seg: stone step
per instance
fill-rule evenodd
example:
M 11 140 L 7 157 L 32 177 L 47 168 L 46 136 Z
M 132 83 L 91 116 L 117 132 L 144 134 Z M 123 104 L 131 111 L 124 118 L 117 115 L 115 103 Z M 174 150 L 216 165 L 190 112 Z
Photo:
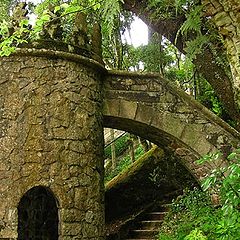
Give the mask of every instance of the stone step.
M 165 216 L 168 212 L 171 206 L 171 204 L 163 204 L 153 208 L 151 212 L 146 213 L 139 219 L 140 221 L 135 222 L 134 227 L 135 225 L 135 229 L 130 230 L 128 236 L 123 240 L 156 240 L 161 225 Z
M 160 204 L 156 206 L 151 210 L 154 212 L 166 212 L 170 210 L 172 204 Z
M 132 230 L 131 229 L 130 234 L 131 239 L 155 239 L 153 238 L 157 235 L 159 231 L 155 229 L 154 230 L 138 229 L 134 229 L 136 230 Z
M 163 220 L 163 219 L 168 212 L 151 212 L 149 213 L 148 213 L 145 215 L 143 220 Z
M 172 205 L 171 203 L 164 203 L 166 204 L 162 204 L 159 206 L 161 210 L 162 211 L 166 212 L 170 210 Z
M 164 220 L 142 220 L 144 221 L 139 221 L 137 224 L 137 228 L 142 229 L 150 230 L 157 229 L 160 227 L 163 221 Z

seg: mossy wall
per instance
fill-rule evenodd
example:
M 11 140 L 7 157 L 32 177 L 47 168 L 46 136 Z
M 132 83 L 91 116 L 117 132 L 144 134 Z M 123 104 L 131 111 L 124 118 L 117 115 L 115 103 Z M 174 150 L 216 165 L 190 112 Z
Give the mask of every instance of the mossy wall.
M 76 239 L 104 239 L 103 164 L 102 95 L 102 70 L 99 65 L 73 54 L 70 61 L 64 54 L 55 51 L 53 55 L 51 51 L 32 50 L 29 54 L 16 55 L 1 59 L 0 64 L 0 147 L 0 239 L 17 239 L 18 219 L 18 213 L 17 209 L 20 201 L 26 192 L 36 186 L 47 187 L 52 193 L 57 203 L 59 218 L 59 239 L 69 240 Z

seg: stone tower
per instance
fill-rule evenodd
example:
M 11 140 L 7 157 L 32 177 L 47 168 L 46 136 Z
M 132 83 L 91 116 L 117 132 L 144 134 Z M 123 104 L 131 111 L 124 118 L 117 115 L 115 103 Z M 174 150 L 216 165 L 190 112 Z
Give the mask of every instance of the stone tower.
M 92 41 L 87 31 L 84 14 L 76 17 L 71 44 L 61 42 L 61 24 L 53 21 L 52 25 L 45 28 L 39 41 L 20 48 L 11 56 L 0 59 L 0 154 L 0 239 L 40 240 L 104 239 L 103 164 L 102 97 L 102 80 L 105 70 L 101 62 L 100 49 L 94 49 L 101 45 L 95 42 L 100 35 L 97 31 L 98 27 L 94 27 Z

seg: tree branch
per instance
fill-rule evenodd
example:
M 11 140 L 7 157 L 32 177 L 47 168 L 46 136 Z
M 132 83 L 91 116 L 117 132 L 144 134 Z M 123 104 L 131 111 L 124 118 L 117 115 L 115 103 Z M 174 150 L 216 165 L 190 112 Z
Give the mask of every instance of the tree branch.
M 226 110 L 232 118 L 240 125 L 240 116 L 237 105 L 234 100 L 234 94 L 231 80 L 225 72 L 223 68 L 215 63 L 214 57 L 209 48 L 206 48 L 201 54 L 197 55 L 196 59 L 194 62 L 198 70 L 206 79 L 211 85 L 215 91 Z M 175 41 L 176 35 L 179 29 L 185 20 L 186 19 L 184 15 L 177 15 L 174 17 L 168 18 L 164 18 L 153 19 L 152 17 L 154 14 L 155 9 L 149 9 L 147 6 L 147 1 L 139 0 L 125 0 L 123 5 L 124 9 L 131 11 L 137 15 L 141 19 L 150 27 L 160 34 L 167 38 L 171 43 L 175 45 L 180 52 L 185 53 L 184 48 L 186 40 L 180 35 L 178 36 L 177 41 Z

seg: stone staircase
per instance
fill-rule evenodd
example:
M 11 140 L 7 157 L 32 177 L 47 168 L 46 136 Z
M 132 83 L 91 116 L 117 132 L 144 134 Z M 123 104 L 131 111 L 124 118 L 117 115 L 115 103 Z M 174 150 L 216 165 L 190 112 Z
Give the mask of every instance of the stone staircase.
M 162 222 L 170 207 L 170 204 L 163 204 L 157 207 L 156 207 L 150 211 L 146 212 L 141 216 L 136 221 L 133 228 L 129 230 L 128 236 L 123 240 L 155 240 L 157 235 L 159 231 L 159 227 L 161 226 Z

